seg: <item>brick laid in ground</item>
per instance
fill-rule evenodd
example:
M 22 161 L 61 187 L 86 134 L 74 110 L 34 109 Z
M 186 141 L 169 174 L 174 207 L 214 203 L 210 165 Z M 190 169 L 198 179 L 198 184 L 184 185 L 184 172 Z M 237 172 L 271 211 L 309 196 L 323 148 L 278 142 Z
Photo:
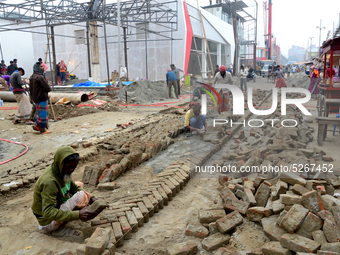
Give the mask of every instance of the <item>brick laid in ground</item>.
M 105 249 L 109 243 L 112 234 L 112 229 L 108 228 L 97 228 L 95 231 L 87 241 L 85 249 L 85 255 L 100 255 Z
M 297 234 L 285 234 L 281 237 L 280 242 L 283 247 L 295 252 L 306 252 L 313 253 L 317 251 L 320 247 L 320 244 L 310 239 L 304 237 Z

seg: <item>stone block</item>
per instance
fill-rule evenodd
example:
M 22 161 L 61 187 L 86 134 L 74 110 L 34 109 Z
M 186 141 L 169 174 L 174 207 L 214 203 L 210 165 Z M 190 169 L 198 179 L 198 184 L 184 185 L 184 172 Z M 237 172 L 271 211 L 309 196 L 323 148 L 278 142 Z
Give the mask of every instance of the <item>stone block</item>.
M 255 195 L 255 199 L 257 203 L 257 206 L 264 207 L 265 207 L 270 194 L 271 189 L 269 185 L 268 186 L 266 182 L 263 182 L 258 189 Z
M 209 234 L 211 235 L 216 233 L 219 232 L 219 231 L 216 225 L 216 222 L 212 222 L 211 224 L 210 222 L 208 226 L 209 230 Z
M 328 195 L 322 195 L 321 198 L 322 203 L 324 206 L 325 210 L 331 210 L 332 206 L 333 207 L 339 206 L 340 208 L 340 200 L 336 198 L 333 197 L 333 196 L 326 194 Z
M 290 172 L 281 172 L 280 175 L 280 179 L 292 185 L 299 184 L 303 186 L 307 185 L 306 184 L 306 180 L 300 177 L 294 173 Z
M 221 218 L 222 218 L 227 215 L 226 214 L 224 210 L 218 210 L 220 209 L 215 210 L 211 209 L 213 210 L 201 210 L 199 213 L 199 219 L 200 223 L 209 223 L 214 222 Z
M 285 211 L 282 211 L 277 219 L 276 223 L 277 223 L 278 226 L 280 226 L 280 224 L 283 218 L 284 218 L 288 211 L 284 210 Z
M 229 212 L 237 211 L 243 215 L 245 215 L 249 206 L 249 203 L 244 201 L 231 199 L 232 198 L 227 198 L 225 201 L 224 205 L 224 209 Z
M 215 250 L 219 248 L 223 245 L 225 244 L 225 245 L 229 243 L 230 238 L 231 237 L 227 234 L 216 233 L 205 238 L 202 242 L 202 246 L 205 250 L 210 251 L 211 251 Z
M 321 245 L 322 245 L 326 243 L 327 243 L 326 237 L 325 236 L 322 230 L 319 230 L 312 232 L 312 236 L 314 241 L 315 241 Z
M 275 221 L 269 224 L 264 227 L 264 232 L 268 238 L 269 238 L 273 241 L 280 241 L 281 236 L 282 236 L 287 233 L 286 231 L 277 226 L 276 222 Z
M 101 199 L 99 199 L 97 200 L 89 206 L 88 207 L 87 209 L 90 211 L 95 213 L 98 214 L 106 208 L 108 207 L 107 203 L 103 200 Z
M 323 220 L 321 218 L 314 214 L 310 212 L 309 212 L 306 217 L 300 228 L 298 229 L 296 233 L 307 238 L 311 239 L 313 238 L 312 233 L 313 232 L 321 229 L 323 224 Z
M 281 203 L 285 205 L 289 205 L 300 204 L 302 203 L 302 197 L 297 195 L 282 194 L 280 195 L 281 201 Z
M 312 240 L 297 234 L 285 234 L 281 237 L 280 242 L 283 247 L 295 252 L 306 252 L 313 253 L 317 251 L 320 247 L 320 244 Z
M 336 252 L 340 251 L 340 242 L 336 243 L 326 243 L 322 245 L 320 250 L 323 251 Z
M 300 205 L 296 204 L 291 208 L 283 218 L 280 223 L 280 227 L 289 233 L 292 234 L 300 227 L 308 212 L 308 209 L 307 209 Z
M 118 217 L 120 218 L 118 219 L 121 225 L 122 231 L 123 231 L 124 239 L 127 240 L 132 238 L 132 233 L 131 235 L 132 229 L 126 217 L 124 216 L 120 216 L 122 217 Z
M 340 255 L 340 253 L 336 252 L 323 251 L 319 250 L 317 251 L 317 255 Z
M 340 206 L 335 206 L 337 207 L 333 207 L 331 210 L 334 217 L 339 227 L 340 225 Z
M 277 201 L 273 201 L 272 204 L 272 209 L 275 214 L 277 214 L 281 213 L 284 209 L 285 205 L 284 207 L 284 204 L 281 203 L 281 200 L 275 200 Z
M 316 214 L 320 211 L 325 209 L 324 208 L 323 203 L 322 203 L 320 195 L 315 190 L 306 193 L 302 195 L 302 205 L 306 208 L 310 210 L 312 212 Z
M 244 197 L 245 201 L 249 203 L 251 205 L 249 206 L 254 206 L 256 205 L 256 201 L 252 191 L 250 190 L 252 189 L 246 188 L 244 190 L 245 195 Z
M 168 247 L 167 250 L 167 255 L 193 255 L 197 253 L 198 252 L 198 248 L 196 243 L 194 241 L 190 240 L 189 241 L 181 243 L 178 243 L 171 247 Z
M 335 223 L 331 221 L 326 219 L 324 222 L 323 229 L 324 234 L 328 242 L 331 243 L 340 242 L 340 227 Z
M 122 246 L 124 242 L 124 238 L 121 226 L 122 225 L 118 222 L 113 222 L 112 225 L 114 235 L 117 243 L 116 244 L 117 247 Z
M 105 169 L 99 179 L 99 183 L 111 182 L 110 181 L 113 175 L 113 170 L 111 169 Z
M 202 239 L 208 236 L 209 234 L 209 233 L 208 229 L 201 224 L 202 223 L 196 222 L 189 222 L 186 228 L 185 234 L 188 236 L 194 236 L 194 237 Z
M 275 242 L 269 242 L 265 244 L 262 248 L 262 253 L 265 255 L 292 255 L 292 252 L 287 249 L 281 246 L 280 242 L 273 241 Z
M 105 249 L 108 245 L 112 234 L 112 229 L 108 228 L 97 228 L 95 231 L 87 241 L 85 249 L 85 254 L 88 255 L 100 255 Z
M 132 211 L 134 214 L 136 218 L 138 223 L 138 227 L 142 227 L 144 224 L 143 214 L 142 213 L 138 207 L 132 207 Z
M 260 222 L 263 217 L 268 217 L 272 214 L 272 210 L 264 207 L 252 207 L 248 209 L 246 214 L 247 218 L 251 221 Z
M 329 220 L 333 223 L 336 224 L 336 221 L 333 215 L 330 211 L 324 210 L 323 210 L 319 212 L 318 215 L 319 217 L 325 221 L 325 220 Z
M 216 225 L 219 231 L 223 234 L 224 234 L 232 230 L 237 226 L 243 223 L 243 218 L 241 214 L 239 212 L 235 211 L 233 212 L 228 214 L 222 218 L 217 220 L 216 223 Z
M 295 194 L 300 195 L 304 194 L 305 193 L 309 192 L 309 190 L 299 184 L 295 184 L 293 187 L 293 189 L 292 189 Z
M 114 190 L 116 187 L 116 183 L 114 182 L 107 182 L 103 183 L 99 183 L 97 186 L 97 189 L 101 191 L 108 190 Z
M 126 217 L 130 226 L 132 227 L 132 232 L 137 232 L 138 230 L 138 223 L 137 218 L 136 218 L 134 213 L 131 211 L 126 211 Z

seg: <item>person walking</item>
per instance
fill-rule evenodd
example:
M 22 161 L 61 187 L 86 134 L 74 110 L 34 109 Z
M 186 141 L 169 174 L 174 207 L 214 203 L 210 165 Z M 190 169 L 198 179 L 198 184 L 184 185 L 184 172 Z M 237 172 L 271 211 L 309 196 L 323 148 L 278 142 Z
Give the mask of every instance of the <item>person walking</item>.
M 65 83 L 66 73 L 67 67 L 63 60 L 62 59 L 59 65 L 60 69 L 60 73 L 61 85 L 64 85 Z
M 219 65 L 216 65 L 216 68 L 214 72 L 214 78 L 216 75 L 219 71 Z
M 277 66 L 277 71 L 275 71 L 275 75 L 277 79 L 276 83 L 276 87 L 278 88 L 287 87 L 286 82 L 285 84 L 285 79 L 283 75 L 283 71 L 281 70 L 280 69 L 280 65 Z
M 10 61 L 10 64 L 7 68 L 7 73 L 8 75 L 12 75 L 17 69 L 14 65 L 14 62 L 12 61 Z
M 174 64 L 171 64 L 170 66 L 171 70 L 175 73 L 177 81 L 177 85 L 178 89 L 177 91 L 178 93 L 178 97 L 180 94 L 180 76 L 179 72 L 183 72 L 184 74 L 184 70 L 181 69 L 176 67 Z
M 290 76 L 291 68 L 290 64 L 288 67 L 287 74 L 287 78 L 291 77 Z
M 0 69 L 1 76 L 2 75 L 6 75 L 7 73 L 7 67 L 4 60 L 1 60 Z
M 17 71 L 18 66 L 17 65 L 17 59 L 13 59 L 13 64 L 15 67 Z
M 19 67 L 11 76 L 10 78 L 10 82 L 13 89 L 13 92 L 15 99 L 18 103 L 18 107 L 13 124 L 18 124 L 23 120 L 25 120 L 27 125 L 31 125 L 35 123 L 30 121 L 31 105 L 28 97 L 25 90 L 22 86 L 25 84 L 30 84 L 26 81 L 22 81 L 21 75 L 22 77 L 25 73 L 25 72 L 23 68 Z
M 171 69 L 166 70 L 168 71 L 166 75 L 166 79 L 167 85 L 169 92 L 169 98 L 173 98 L 171 96 L 171 90 L 172 86 L 174 87 L 175 95 L 177 99 L 179 98 L 178 95 L 177 84 L 177 80 L 175 72 L 171 71 Z
M 40 62 L 36 62 L 33 67 L 33 73 L 30 79 L 30 92 L 32 100 L 36 105 L 36 109 L 37 115 L 34 127 L 32 128 L 36 131 L 38 131 L 42 134 L 47 134 L 52 132 L 48 130 L 48 97 L 49 99 L 48 93 L 51 89 L 43 75 L 44 68 Z
M 39 62 L 41 63 L 44 69 L 43 74 L 46 79 L 46 71 L 48 70 L 48 66 L 42 61 L 42 58 L 39 58 L 38 61 Z
M 244 67 L 245 66 L 241 65 L 240 76 L 240 87 L 243 93 L 244 91 L 247 92 L 247 81 L 246 76 L 247 78 L 247 72 L 246 72 Z
M 319 70 L 315 67 L 317 66 L 312 66 L 311 68 L 310 81 L 310 85 L 308 89 L 308 90 L 311 94 L 311 98 L 314 100 L 316 100 L 319 92 L 318 86 L 320 82 L 319 75 Z

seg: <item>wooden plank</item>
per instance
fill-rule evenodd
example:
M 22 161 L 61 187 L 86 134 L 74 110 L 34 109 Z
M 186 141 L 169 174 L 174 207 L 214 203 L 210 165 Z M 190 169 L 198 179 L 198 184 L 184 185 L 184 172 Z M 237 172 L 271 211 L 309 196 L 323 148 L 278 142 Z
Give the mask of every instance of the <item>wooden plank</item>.
M 325 125 L 324 124 L 320 124 L 319 122 L 318 129 L 318 134 L 317 138 L 318 144 L 319 146 L 323 146 L 324 130 Z

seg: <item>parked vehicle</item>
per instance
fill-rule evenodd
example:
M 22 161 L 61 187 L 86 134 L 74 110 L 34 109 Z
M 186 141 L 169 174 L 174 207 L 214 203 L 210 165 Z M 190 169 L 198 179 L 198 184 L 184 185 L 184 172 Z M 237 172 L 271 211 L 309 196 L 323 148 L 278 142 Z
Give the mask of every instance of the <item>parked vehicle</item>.
M 261 76 L 263 77 L 267 77 L 268 76 L 269 66 L 270 65 L 267 65 L 263 66 L 263 67 L 261 71 Z

